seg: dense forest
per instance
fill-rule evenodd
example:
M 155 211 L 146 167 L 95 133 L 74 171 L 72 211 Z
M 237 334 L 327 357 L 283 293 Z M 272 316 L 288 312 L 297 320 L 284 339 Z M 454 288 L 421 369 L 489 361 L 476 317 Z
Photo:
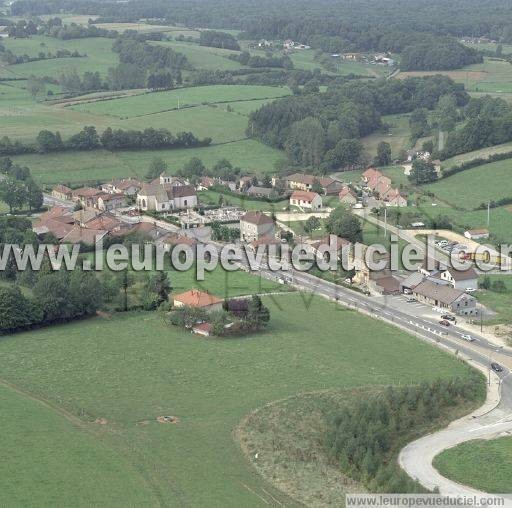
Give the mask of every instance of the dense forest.
M 39 15 L 57 12 L 61 9 L 82 14 L 98 13 L 101 21 L 136 21 L 141 18 L 154 18 L 165 24 L 183 23 L 188 26 L 231 29 L 241 30 L 240 38 L 253 39 L 265 38 L 275 40 L 294 39 L 326 52 L 379 51 L 403 53 L 402 70 L 441 70 L 459 68 L 465 65 L 481 61 L 482 55 L 458 42 L 454 37 L 485 35 L 502 42 L 512 42 L 512 13 L 510 1 L 496 7 L 490 0 L 479 2 L 473 0 L 452 2 L 440 0 L 425 5 L 415 0 L 395 0 L 386 3 L 385 10 L 377 0 L 369 0 L 355 4 L 348 1 L 321 0 L 313 3 L 302 1 L 269 2 L 265 0 L 256 4 L 246 1 L 223 0 L 206 5 L 206 0 L 195 0 L 188 2 L 181 0 L 148 0 L 140 2 L 130 1 L 126 3 L 89 1 L 77 3 L 72 0 L 49 0 L 38 2 L 31 0 L 19 0 L 12 5 L 12 12 L 17 15 Z M 236 49 L 239 43 L 230 34 L 217 31 L 201 32 L 201 44 Z
M 424 78 L 411 78 L 400 81 L 391 80 L 359 81 L 350 81 L 340 85 L 330 85 L 325 93 L 316 93 L 296 95 L 277 100 L 265 105 L 250 115 L 248 133 L 267 144 L 285 150 L 292 162 L 325 171 L 335 168 L 357 164 L 362 151 L 362 146 L 358 139 L 383 127 L 381 115 L 410 112 L 419 109 L 434 110 L 442 96 L 452 96 L 457 106 L 464 106 L 469 100 L 468 94 L 448 77 L 438 75 Z
M 512 41 L 512 4 L 510 0 L 497 3 L 491 0 L 433 0 L 427 3 L 416 0 L 389 0 L 384 7 L 380 0 L 367 0 L 355 3 L 349 0 L 320 0 L 313 2 L 305 0 L 284 0 L 280 2 L 265 0 L 254 2 L 247 0 L 219 0 L 215 2 L 204 0 L 131 0 L 125 3 L 113 1 L 84 0 L 16 0 L 11 7 L 12 14 L 17 16 L 50 14 L 64 10 L 86 15 L 93 13 L 102 17 L 104 21 L 135 21 L 141 18 L 158 18 L 167 23 L 182 23 L 190 26 L 232 29 L 239 29 L 257 37 L 305 39 L 319 33 L 334 35 L 357 33 L 364 34 L 369 41 L 376 36 L 375 27 L 388 31 L 422 32 L 456 36 L 480 36 L 485 35 L 508 42 Z

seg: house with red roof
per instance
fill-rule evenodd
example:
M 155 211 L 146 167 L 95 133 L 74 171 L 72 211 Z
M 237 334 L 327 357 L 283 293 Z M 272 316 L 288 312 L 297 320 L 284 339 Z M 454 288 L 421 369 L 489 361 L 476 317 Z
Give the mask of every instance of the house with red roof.
M 318 210 L 322 208 L 322 198 L 318 193 L 305 191 L 296 190 L 291 194 L 290 199 L 290 205 L 299 207 L 313 210 Z
M 213 311 L 222 310 L 223 300 L 220 298 L 207 292 L 202 291 L 195 289 L 190 290 L 180 294 L 173 296 L 173 303 L 174 307 L 178 308 L 187 306 L 188 307 L 200 308 L 209 312 Z
M 344 186 L 339 193 L 339 201 L 350 206 L 352 206 L 357 203 L 357 196 L 355 192 L 349 187 L 348 186 Z

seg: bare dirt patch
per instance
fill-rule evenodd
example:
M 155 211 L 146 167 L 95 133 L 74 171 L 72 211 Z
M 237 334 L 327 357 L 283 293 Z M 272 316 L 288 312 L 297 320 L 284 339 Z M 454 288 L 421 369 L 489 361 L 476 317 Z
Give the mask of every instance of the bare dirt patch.
M 93 422 L 100 425 L 104 425 L 108 424 L 108 420 L 104 418 L 98 418 Z
M 160 423 L 165 424 L 178 424 L 180 421 L 178 417 L 174 416 L 159 416 L 155 419 Z

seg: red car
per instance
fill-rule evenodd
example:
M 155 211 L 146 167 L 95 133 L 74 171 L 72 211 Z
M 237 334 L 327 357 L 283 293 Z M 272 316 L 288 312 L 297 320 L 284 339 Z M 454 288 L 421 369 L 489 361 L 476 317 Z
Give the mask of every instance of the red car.
M 450 326 L 450 322 L 446 320 L 443 320 L 439 321 L 439 324 L 444 326 L 448 327 Z

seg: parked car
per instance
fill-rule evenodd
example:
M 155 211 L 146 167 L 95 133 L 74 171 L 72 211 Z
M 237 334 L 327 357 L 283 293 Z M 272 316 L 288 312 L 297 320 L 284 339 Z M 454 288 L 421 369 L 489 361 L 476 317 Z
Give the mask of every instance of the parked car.
M 469 342 L 473 342 L 477 340 L 469 334 L 462 334 L 461 337 L 464 341 L 465 340 Z
M 448 327 L 450 326 L 450 322 L 446 320 L 443 320 L 439 321 L 439 324 L 444 326 Z
M 408 303 L 412 303 L 417 302 L 417 299 L 415 298 L 409 298 L 405 301 Z
M 476 288 L 466 288 L 465 291 L 467 293 L 472 293 L 476 292 Z
M 503 367 L 497 363 L 493 362 L 491 365 L 492 370 L 498 373 L 503 372 Z
M 404 288 L 403 290 L 404 294 L 408 295 L 412 294 L 412 290 L 408 288 Z
M 448 314 L 445 314 L 441 316 L 441 319 L 455 322 L 456 320 L 457 319 L 453 316 Z

